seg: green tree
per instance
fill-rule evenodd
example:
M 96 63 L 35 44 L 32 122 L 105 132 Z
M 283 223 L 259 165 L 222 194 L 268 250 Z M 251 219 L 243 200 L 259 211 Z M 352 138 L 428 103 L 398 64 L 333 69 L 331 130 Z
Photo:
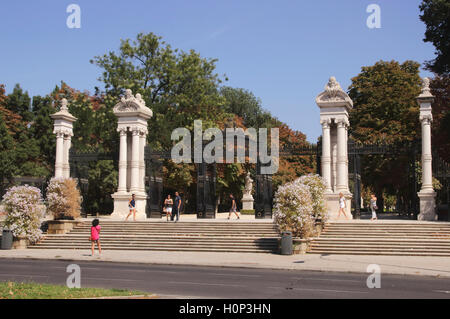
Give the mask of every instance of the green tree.
M 87 198 L 84 199 L 84 205 L 88 212 L 93 213 L 110 213 L 113 209 L 113 202 L 110 195 L 116 191 L 117 187 L 118 173 L 112 160 L 102 160 L 92 164 L 92 167 L 89 169 L 88 188 Z
M 174 50 L 159 37 L 152 33 L 146 34 L 139 33 L 136 40 L 122 40 L 119 53 L 111 52 L 102 56 L 95 57 L 91 62 L 99 66 L 104 70 L 100 79 L 105 83 L 106 93 L 105 103 L 111 109 L 125 89 L 132 89 L 134 94 L 140 93 L 148 106 L 153 110 L 154 116 L 149 122 L 151 128 L 148 139 L 154 148 L 168 148 L 172 146 L 171 133 L 176 127 L 183 127 L 192 128 L 194 120 L 201 119 L 205 127 L 211 127 L 224 117 L 221 108 L 224 102 L 218 91 L 218 86 L 221 81 L 218 75 L 214 73 L 216 60 L 202 58 L 196 51 L 185 52 Z
M 270 113 L 264 110 L 261 105 L 261 100 L 255 96 L 252 92 L 241 88 L 234 88 L 225 86 L 220 89 L 220 93 L 225 99 L 224 110 L 228 113 L 237 115 L 243 119 L 243 124 L 247 127 L 259 128 L 262 127 L 272 127 L 272 123 L 273 119 Z
M 420 83 L 419 70 L 420 64 L 413 61 L 407 61 L 401 64 L 395 61 L 388 62 L 379 60 L 374 66 L 362 67 L 362 72 L 352 79 L 352 83 L 349 88 L 349 94 L 355 104 L 350 113 L 350 133 L 353 139 L 362 142 L 390 142 L 412 140 L 420 135 L 419 108 L 415 99 L 420 93 Z
M 423 0 L 419 8 L 421 12 L 420 18 L 426 25 L 426 29 L 424 41 L 426 42 L 430 42 L 435 46 L 436 52 L 436 58 L 433 60 L 425 62 L 428 69 L 438 74 L 445 75 L 450 73 L 450 2 L 447 0 Z
M 28 92 L 24 92 L 20 85 L 16 84 L 14 88 L 12 93 L 8 95 L 5 105 L 7 109 L 21 116 L 23 120 L 26 124 L 32 120 L 32 113 L 30 108 L 31 106 L 31 99 L 28 94 Z
M 432 141 L 433 147 L 444 160 L 450 162 L 450 76 L 436 76 L 431 82 L 430 86 L 432 93 L 435 97 L 435 101 L 432 105 L 433 115 L 433 123 L 432 127 L 433 135 Z
M 52 100 L 50 96 L 40 97 L 42 96 L 33 96 L 33 108 L 34 120 L 30 128 L 32 137 L 36 140 L 40 151 L 39 158 L 42 164 L 51 175 L 54 169 L 56 144 L 55 137 L 53 133 L 53 121 L 50 116 L 56 112 L 55 108 L 52 104 Z
M 6 185 L 4 183 L 5 180 L 10 182 L 12 180 L 13 174 L 16 168 L 15 163 L 15 153 L 13 147 L 13 140 L 7 129 L 1 113 L 0 114 L 0 194 L 3 194 Z

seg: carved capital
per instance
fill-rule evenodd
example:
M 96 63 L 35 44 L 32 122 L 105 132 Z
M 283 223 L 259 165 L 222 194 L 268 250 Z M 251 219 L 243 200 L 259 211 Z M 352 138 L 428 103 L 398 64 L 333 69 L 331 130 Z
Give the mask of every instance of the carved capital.
M 432 114 L 424 114 L 419 116 L 421 117 L 419 118 L 423 125 L 424 124 L 428 124 L 428 125 L 432 123 L 433 122 L 433 118 Z
M 340 128 L 347 128 L 349 126 L 349 122 L 348 119 L 344 118 L 338 118 L 340 119 L 336 119 L 335 121 L 339 129 Z
M 327 118 L 329 119 L 323 119 L 320 121 L 320 125 L 321 124 L 323 129 L 329 129 L 331 124 L 331 119 Z

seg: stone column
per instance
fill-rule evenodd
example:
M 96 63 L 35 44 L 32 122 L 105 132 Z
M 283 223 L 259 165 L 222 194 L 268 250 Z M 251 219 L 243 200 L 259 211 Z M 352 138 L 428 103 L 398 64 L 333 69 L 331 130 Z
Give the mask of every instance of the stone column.
M 344 192 L 342 193 L 348 192 L 348 183 L 347 156 L 346 151 L 347 147 L 346 144 L 347 140 L 346 135 L 346 125 L 345 120 L 339 119 L 337 122 L 337 192 Z
M 56 150 L 55 171 L 55 176 L 56 178 L 63 177 L 64 175 L 63 171 L 64 165 L 63 166 L 64 158 L 64 133 L 60 132 L 56 132 Z
M 432 161 L 431 138 L 431 128 L 432 118 L 431 114 L 428 116 L 421 116 L 422 138 L 422 183 L 421 192 L 432 192 L 434 191 L 432 183 Z
M 142 132 L 140 136 L 139 163 L 139 188 L 141 192 L 145 193 L 145 148 L 147 135 L 146 132 Z
M 70 178 L 70 172 L 69 157 L 69 153 L 71 146 L 71 138 L 70 134 L 66 134 L 64 137 L 63 148 L 64 149 L 63 154 L 63 176 L 66 178 Z
M 428 78 L 423 79 L 422 93 L 417 99 L 420 109 L 420 118 L 422 130 L 422 186 L 418 195 L 420 199 L 420 213 L 418 217 L 419 220 L 433 221 L 437 219 L 435 199 L 436 195 L 432 184 L 433 180 L 432 171 L 432 158 L 431 137 L 432 109 L 431 105 L 434 101 L 434 97 L 430 91 L 429 84 L 430 82 Z
M 322 169 L 322 176 L 324 179 L 326 186 L 326 193 L 332 193 L 331 180 L 331 149 L 330 128 L 331 120 L 324 120 L 320 123 L 322 124 L 322 129 L 323 133 L 322 138 L 322 157 L 321 161 Z
M 127 128 L 121 128 L 119 129 L 120 135 L 120 143 L 119 166 L 119 172 L 118 189 L 118 193 L 126 193 L 127 191 Z
M 133 128 L 132 135 L 132 149 L 131 172 L 131 192 L 137 194 L 135 193 L 139 193 L 139 186 L 140 184 L 139 179 L 140 173 L 139 169 L 140 147 L 140 130 L 137 128 Z

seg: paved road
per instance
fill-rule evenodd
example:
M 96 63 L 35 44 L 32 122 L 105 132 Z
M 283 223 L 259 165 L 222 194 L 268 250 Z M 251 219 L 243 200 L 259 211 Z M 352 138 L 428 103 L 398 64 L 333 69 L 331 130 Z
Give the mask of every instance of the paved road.
M 369 274 L 360 274 L 283 270 L 226 268 L 214 267 L 170 266 L 82 261 L 77 263 L 81 268 L 81 279 L 82 287 L 96 287 L 126 289 L 135 289 L 155 293 L 163 297 L 200 298 L 341 298 L 450 298 L 450 279 L 413 276 L 381 275 L 381 289 L 368 289 L 366 283 Z M 74 262 L 57 260 L 5 259 L 0 259 L 0 281 L 32 281 L 42 283 L 65 284 L 67 278 L 66 267 Z

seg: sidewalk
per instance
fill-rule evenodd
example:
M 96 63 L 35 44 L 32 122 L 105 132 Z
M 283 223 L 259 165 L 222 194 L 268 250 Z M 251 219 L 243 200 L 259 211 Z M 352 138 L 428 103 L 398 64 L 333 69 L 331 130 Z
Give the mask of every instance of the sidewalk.
M 367 273 L 367 265 L 376 264 L 380 266 L 382 273 L 405 275 L 438 276 L 450 278 L 450 257 L 426 257 L 404 256 L 360 256 L 338 255 L 301 255 L 285 256 L 274 254 L 242 253 L 185 252 L 149 251 L 104 251 L 100 258 L 96 253 L 95 257 L 90 256 L 90 251 L 86 250 L 29 250 L 0 250 L 0 258 L 9 258 L 54 259 L 76 261 L 98 261 L 153 264 L 207 266 L 253 268 L 285 269 L 294 270 L 309 270 L 331 272 L 342 272 Z

